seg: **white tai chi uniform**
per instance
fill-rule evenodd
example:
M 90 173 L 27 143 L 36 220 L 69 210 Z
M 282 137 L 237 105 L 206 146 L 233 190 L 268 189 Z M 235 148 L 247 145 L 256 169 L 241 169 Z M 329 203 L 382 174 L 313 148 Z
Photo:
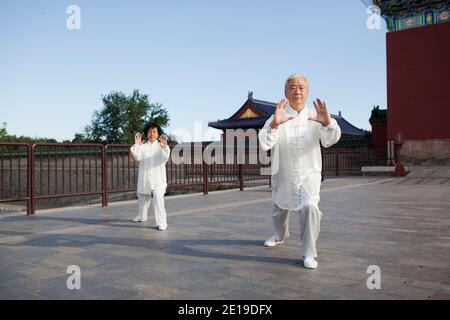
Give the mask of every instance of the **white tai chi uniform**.
M 153 143 L 149 142 L 142 144 L 134 144 L 131 148 L 131 152 L 135 160 L 139 162 L 139 167 L 137 189 L 137 193 L 139 205 L 139 214 L 138 218 L 141 220 L 147 220 L 148 211 L 151 201 L 151 197 L 153 193 L 153 201 L 156 225 L 163 228 L 167 228 L 167 221 L 164 203 L 164 196 L 167 187 L 166 170 L 165 165 L 169 158 L 171 149 L 167 146 L 163 149 L 156 139 Z
M 300 238 L 302 246 L 301 255 L 304 257 L 317 258 L 316 243 L 320 230 L 320 221 L 323 213 L 318 208 L 321 177 L 322 163 L 320 145 L 320 141 L 325 148 L 334 144 L 340 139 L 341 131 L 335 119 L 331 118 L 331 122 L 326 128 L 316 121 L 308 120 L 308 116 L 316 116 L 316 110 L 308 110 L 306 106 L 299 113 L 289 106 L 286 110 L 286 116 L 295 116 L 295 118 L 279 125 L 277 129 L 272 129 L 270 125 L 274 116 L 269 118 L 259 133 L 259 139 L 261 148 L 266 151 L 273 148 L 272 157 L 272 186 L 273 208 L 273 222 L 275 235 L 279 241 L 285 240 L 289 235 L 289 215 L 290 211 L 300 212 Z

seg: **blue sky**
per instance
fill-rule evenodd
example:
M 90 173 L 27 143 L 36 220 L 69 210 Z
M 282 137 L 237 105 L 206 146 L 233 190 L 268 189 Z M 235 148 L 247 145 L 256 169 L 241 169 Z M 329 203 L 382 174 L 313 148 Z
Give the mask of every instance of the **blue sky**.
M 193 130 L 195 121 L 201 121 L 205 129 L 208 122 L 229 117 L 246 101 L 248 91 L 253 91 L 256 99 L 276 101 L 282 98 L 284 81 L 292 73 L 305 73 L 310 79 L 310 108 L 314 97 L 324 98 L 333 114 L 342 111 L 344 117 L 359 128 L 370 129 L 368 120 L 373 104 L 386 109 L 386 29 L 384 21 L 380 30 L 370 30 L 365 26 L 369 15 L 361 1 L 248 0 L 206 1 L 201 0 L 115 1 L 12 0 L 0 2 L 0 122 L 7 122 L 7 129 L 10 134 L 70 139 L 90 122 L 93 112 L 102 107 L 101 96 L 115 90 L 130 94 L 134 88 L 150 95 L 151 101 L 162 103 L 169 111 L 171 122 L 166 131 L 170 133 L 178 129 Z M 81 30 L 70 30 L 66 27 L 67 7 L 73 4 L 81 8 Z M 217 137 L 221 132 L 212 130 Z

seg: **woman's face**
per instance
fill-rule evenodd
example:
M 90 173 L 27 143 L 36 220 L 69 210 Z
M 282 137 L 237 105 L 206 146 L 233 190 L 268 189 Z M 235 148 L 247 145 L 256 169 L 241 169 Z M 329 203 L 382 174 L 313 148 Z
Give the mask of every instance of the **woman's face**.
M 158 131 L 156 127 L 152 128 L 150 128 L 147 133 L 147 139 L 151 142 L 153 143 L 158 137 Z

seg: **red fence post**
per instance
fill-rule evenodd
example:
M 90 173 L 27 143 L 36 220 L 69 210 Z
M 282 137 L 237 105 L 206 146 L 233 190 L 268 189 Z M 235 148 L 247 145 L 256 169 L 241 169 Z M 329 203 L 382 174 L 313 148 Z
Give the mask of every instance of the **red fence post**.
M 336 175 L 339 176 L 339 154 L 337 151 L 335 154 L 335 159 L 336 171 Z
M 102 207 L 104 207 L 108 205 L 108 200 L 107 181 L 107 156 L 106 150 L 107 146 L 103 145 L 102 148 L 102 193 L 103 191 L 102 198 Z
M 203 194 L 206 195 L 208 194 L 208 165 L 203 158 Z
M 34 162 L 35 148 L 36 144 L 31 145 L 30 165 L 30 212 L 29 214 L 31 215 L 35 214 L 35 177 L 34 170 L 35 172 Z
M 27 205 L 27 215 L 30 215 L 35 214 L 35 205 L 34 192 L 35 188 L 34 167 L 34 145 L 30 146 L 29 144 L 28 146 L 28 164 L 27 169 L 28 173 L 27 184 L 27 198 L 28 196 Z
M 243 171 L 243 166 L 242 164 L 238 164 L 239 174 L 239 181 L 240 191 L 243 191 L 244 190 L 244 186 Z

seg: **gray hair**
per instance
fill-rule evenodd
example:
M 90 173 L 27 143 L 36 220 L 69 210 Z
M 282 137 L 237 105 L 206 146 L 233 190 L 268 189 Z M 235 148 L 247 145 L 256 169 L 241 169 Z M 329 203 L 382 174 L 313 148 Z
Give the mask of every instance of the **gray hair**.
M 306 83 L 308 90 L 309 88 L 309 82 L 308 78 L 304 75 L 298 74 L 291 74 L 287 79 L 285 83 L 285 92 L 287 89 L 288 85 L 291 80 L 298 79 L 303 79 Z

